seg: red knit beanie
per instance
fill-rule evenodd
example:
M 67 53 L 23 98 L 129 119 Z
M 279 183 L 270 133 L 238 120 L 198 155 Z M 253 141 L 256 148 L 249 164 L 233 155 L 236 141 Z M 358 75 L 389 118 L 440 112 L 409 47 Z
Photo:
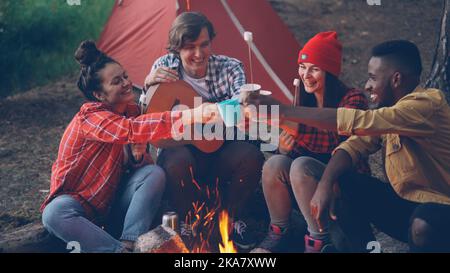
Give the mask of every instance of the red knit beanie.
M 337 39 L 337 33 L 334 31 L 329 31 L 327 32 L 322 32 L 317 34 L 306 43 L 304 47 L 300 50 L 298 58 L 298 64 L 306 62 L 311 63 L 332 74 L 338 77 L 341 71 L 342 45 Z

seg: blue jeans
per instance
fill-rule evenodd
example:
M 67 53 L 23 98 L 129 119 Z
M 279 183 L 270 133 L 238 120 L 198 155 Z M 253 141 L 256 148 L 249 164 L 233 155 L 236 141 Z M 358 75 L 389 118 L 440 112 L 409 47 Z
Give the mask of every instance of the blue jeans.
M 159 166 L 153 165 L 147 165 L 136 170 L 129 178 L 120 190 L 118 198 L 113 206 L 114 208 L 111 213 L 111 217 L 122 219 L 123 227 L 122 234 L 119 240 L 135 241 L 142 234 L 148 231 L 155 215 L 159 207 L 163 193 L 164 193 L 166 180 L 164 172 Z M 121 252 L 124 248 L 123 244 L 104 230 L 87 219 L 84 209 L 78 201 L 69 195 L 60 195 L 50 202 L 43 211 L 42 220 L 44 227 L 52 234 L 66 242 L 75 241 L 79 243 L 82 252 Z

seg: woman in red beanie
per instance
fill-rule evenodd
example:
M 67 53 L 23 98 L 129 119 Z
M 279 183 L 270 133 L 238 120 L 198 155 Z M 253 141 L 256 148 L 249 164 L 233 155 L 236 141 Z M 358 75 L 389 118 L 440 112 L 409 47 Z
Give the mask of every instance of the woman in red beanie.
M 280 136 L 279 154 L 273 156 L 264 164 L 262 177 L 263 189 L 271 220 L 267 236 L 253 252 L 271 252 L 282 251 L 289 239 L 289 226 L 292 207 L 292 198 L 293 196 L 308 225 L 308 232 L 305 236 L 305 252 L 322 252 L 334 249 L 331 243 L 327 225 L 319 228 L 311 215 L 309 205 L 325 166 L 330 158 L 332 151 L 345 139 L 334 132 L 326 131 L 303 125 L 299 125 L 298 135 L 294 137 L 283 131 Z M 348 87 L 338 79 L 341 69 L 342 46 L 338 40 L 336 32 L 330 31 L 317 34 L 300 50 L 298 58 L 299 68 L 298 72 L 302 83 L 300 87 L 300 105 L 312 107 L 329 107 L 333 108 L 342 107 L 362 109 L 367 109 L 368 104 L 365 95 L 360 91 Z

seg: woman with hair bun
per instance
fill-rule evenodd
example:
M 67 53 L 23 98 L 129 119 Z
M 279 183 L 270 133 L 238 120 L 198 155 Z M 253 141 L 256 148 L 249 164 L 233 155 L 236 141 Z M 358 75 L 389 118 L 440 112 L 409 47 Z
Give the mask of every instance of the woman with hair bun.
M 82 252 L 128 252 L 133 250 L 136 239 L 142 234 L 148 231 L 159 206 L 165 188 L 166 178 L 163 170 L 152 162 L 146 150 L 146 143 L 153 140 L 172 138 L 173 124 L 187 125 L 196 120 L 209 121 L 212 117 L 207 110 L 214 111 L 214 105 L 203 105 L 194 109 L 141 115 L 132 90 L 132 84 L 122 66 L 117 62 L 99 50 L 93 41 L 83 41 L 74 54 L 81 67 L 78 86 L 88 101 L 83 104 L 66 129 L 60 143 L 58 156 L 52 167 L 50 192 L 41 208 L 43 212 L 42 219 L 45 228 L 52 234 L 66 242 L 75 241 L 79 243 Z M 120 219 L 121 235 L 119 241 L 101 228 L 113 219 Z

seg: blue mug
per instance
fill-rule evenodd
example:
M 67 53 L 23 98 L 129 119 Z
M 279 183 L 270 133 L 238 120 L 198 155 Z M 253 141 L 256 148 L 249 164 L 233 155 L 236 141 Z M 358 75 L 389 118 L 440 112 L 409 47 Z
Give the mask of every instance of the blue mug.
M 241 118 L 241 106 L 238 99 L 236 97 L 235 99 L 231 99 L 227 100 L 217 103 L 218 109 L 224 123 L 226 127 L 232 127 L 237 125 Z

